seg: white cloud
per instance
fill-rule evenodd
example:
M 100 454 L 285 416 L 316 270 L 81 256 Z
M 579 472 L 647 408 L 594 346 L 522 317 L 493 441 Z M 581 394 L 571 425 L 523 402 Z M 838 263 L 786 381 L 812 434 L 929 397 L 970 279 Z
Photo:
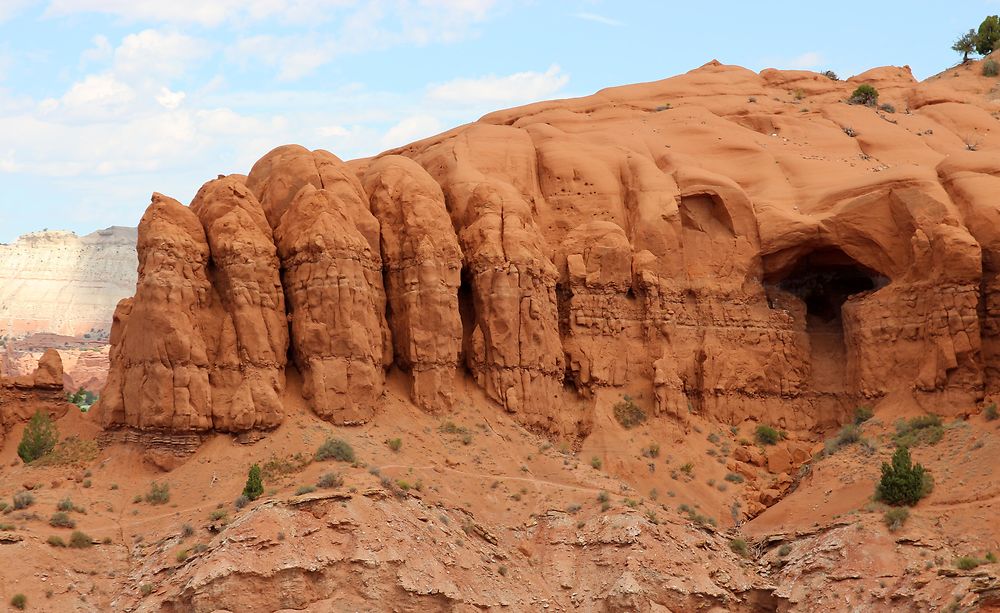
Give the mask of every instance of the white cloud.
M 814 51 L 810 51 L 802 54 L 788 61 L 787 65 L 792 68 L 806 69 L 817 68 L 825 61 L 820 53 Z
M 438 119 L 430 115 L 415 115 L 403 119 L 389 129 L 382 138 L 382 144 L 386 149 L 404 145 L 410 142 L 436 134 L 442 131 L 442 124 Z
M 103 35 L 97 35 L 92 40 L 94 46 L 84 51 L 81 57 L 81 62 L 85 64 L 91 62 L 102 62 L 111 58 L 113 54 L 113 49 L 107 37 Z
M 516 104 L 539 100 L 553 95 L 569 82 L 569 75 L 565 74 L 558 65 L 553 65 L 544 73 L 532 71 L 520 72 L 505 76 L 489 75 L 473 79 L 461 78 L 430 87 L 427 95 L 431 100 L 454 103 L 469 104 Z
M 624 23 L 618 20 L 598 14 L 586 12 L 582 12 L 576 13 L 573 16 L 579 19 L 593 22 L 615 27 L 619 27 L 624 25 Z
M 183 34 L 149 29 L 133 34 L 127 35 L 114 53 L 114 65 L 117 72 L 124 75 L 169 78 L 178 76 L 193 62 L 205 56 L 208 51 L 207 44 L 200 40 Z
M 8 20 L 18 15 L 23 10 L 35 2 L 35 0 L 0 0 L 0 23 Z
M 118 80 L 112 73 L 87 75 L 82 81 L 75 82 L 62 97 L 59 106 L 75 114 L 92 116 L 97 115 L 115 115 L 124 110 L 136 97 L 135 91 L 128 85 Z M 50 109 L 54 107 L 50 102 Z
M 160 93 L 155 99 L 162 107 L 169 110 L 173 110 L 179 107 L 187 95 L 183 91 L 174 92 L 165 87 L 161 87 Z
M 351 132 L 341 125 L 330 125 L 328 126 L 322 126 L 317 129 L 317 134 L 322 137 L 343 137 L 349 135 Z

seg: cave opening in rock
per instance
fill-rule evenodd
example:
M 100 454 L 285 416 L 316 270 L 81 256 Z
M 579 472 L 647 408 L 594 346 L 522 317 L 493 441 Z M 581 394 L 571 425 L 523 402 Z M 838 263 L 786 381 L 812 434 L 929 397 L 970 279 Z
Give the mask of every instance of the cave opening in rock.
M 848 371 L 852 356 L 848 355 L 842 311 L 844 305 L 850 297 L 861 293 L 875 291 L 887 285 L 889 280 L 878 272 L 859 263 L 839 249 L 829 248 L 814 251 L 800 257 L 782 271 L 773 274 L 768 281 L 781 290 L 797 297 L 805 306 L 806 330 L 810 341 L 811 389 L 818 392 L 840 393 L 846 391 Z

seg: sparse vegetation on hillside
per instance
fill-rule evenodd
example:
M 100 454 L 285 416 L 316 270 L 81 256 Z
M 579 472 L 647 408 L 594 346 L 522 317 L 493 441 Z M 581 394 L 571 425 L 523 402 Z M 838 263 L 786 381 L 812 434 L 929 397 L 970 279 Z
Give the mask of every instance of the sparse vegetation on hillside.
M 835 81 L 839 81 L 839 77 L 838 76 L 834 71 L 830 70 L 826 70 L 821 73 L 821 74 L 831 80 Z
M 877 89 L 868 84 L 862 84 L 856 88 L 847 101 L 851 104 L 862 105 L 873 107 L 877 105 L 879 95 Z
M 35 500 L 33 495 L 27 491 L 22 491 L 13 495 L 12 500 L 14 510 L 19 510 L 27 508 L 33 504 Z
M 855 409 L 854 418 L 854 424 L 859 425 L 867 421 L 872 418 L 874 414 L 872 408 L 867 406 L 860 406 Z
M 390 450 L 397 452 L 401 450 L 402 444 L 402 438 L 393 438 L 387 440 L 386 443 Z
M 643 409 L 636 404 L 630 396 L 625 395 L 621 401 L 614 405 L 613 410 L 615 418 L 622 427 L 629 429 L 639 425 L 645 421 L 647 417 Z
M 320 446 L 315 455 L 315 459 L 319 461 L 331 460 L 335 460 L 343 462 L 355 462 L 355 454 L 353 448 L 345 441 L 341 439 L 332 437 L 325 440 L 323 444 Z
M 765 445 L 773 445 L 779 442 L 783 437 L 780 431 L 769 425 L 761 424 L 755 430 L 755 437 L 758 443 Z
M 908 447 L 900 446 L 894 453 L 891 464 L 883 463 L 881 468 L 882 476 L 876 488 L 876 498 L 881 501 L 894 506 L 906 505 L 911 506 L 930 493 L 933 487 L 933 481 L 930 475 L 922 465 L 912 463 Z
M 994 401 L 984 408 L 983 412 L 984 416 L 987 421 L 993 421 L 1000 417 L 1000 412 L 998 412 L 997 404 Z
M 166 504 L 170 500 L 169 483 L 159 484 L 155 482 L 152 482 L 149 490 L 144 497 L 146 502 L 151 504 L 158 505 Z
M 27 597 L 23 594 L 19 593 L 14 595 L 11 599 L 10 603 L 13 608 L 20 610 L 25 610 L 27 603 Z
M 740 556 L 745 557 L 748 555 L 748 546 L 747 542 L 743 539 L 738 538 L 734 538 L 729 541 L 729 546 L 732 551 Z
M 1000 66 L 994 59 L 990 58 L 983 62 L 982 69 L 982 75 L 988 77 L 996 77 L 1000 72 Z
M 23 433 L 22 438 L 17 449 L 18 456 L 26 463 L 30 463 L 53 451 L 58 441 L 58 432 L 50 416 L 45 412 L 37 411 L 31 418 Z
M 890 532 L 894 532 L 902 528 L 902 527 L 909 518 L 909 512 L 907 508 L 903 507 L 898 507 L 887 510 L 884 514 L 883 520 Z
M 940 417 L 936 415 L 925 415 L 912 418 L 908 420 L 900 419 L 895 423 L 896 433 L 893 439 L 897 446 L 908 447 L 915 447 L 923 444 L 930 445 L 936 444 L 943 438 L 944 428 Z
M 247 480 L 242 495 L 251 501 L 255 500 L 261 496 L 264 491 L 260 467 L 255 463 L 249 468 Z
M 93 543 L 90 536 L 80 531 L 74 531 L 70 538 L 69 547 L 81 549 L 91 547 Z

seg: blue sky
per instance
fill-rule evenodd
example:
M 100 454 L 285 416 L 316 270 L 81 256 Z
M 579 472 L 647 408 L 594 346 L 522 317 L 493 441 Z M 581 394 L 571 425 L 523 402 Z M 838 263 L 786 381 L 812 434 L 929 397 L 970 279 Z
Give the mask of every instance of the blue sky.
M 538 100 L 589 94 L 606 86 L 660 79 L 689 70 L 713 59 L 758 70 L 769 67 L 834 70 L 844 77 L 878 65 L 908 64 L 920 79 L 952 66 L 959 57 L 949 47 L 958 34 L 1000 10 L 1000 0 L 798 2 L 527 0 L 0 0 L 0 242 L 9 242 L 22 233 L 47 227 L 87 232 L 113 224 L 135 226 L 154 190 L 188 202 L 203 182 L 221 173 L 247 172 L 254 161 L 276 145 L 291 142 L 328 149 L 346 159 L 371 155 L 477 118 L 489 111 Z

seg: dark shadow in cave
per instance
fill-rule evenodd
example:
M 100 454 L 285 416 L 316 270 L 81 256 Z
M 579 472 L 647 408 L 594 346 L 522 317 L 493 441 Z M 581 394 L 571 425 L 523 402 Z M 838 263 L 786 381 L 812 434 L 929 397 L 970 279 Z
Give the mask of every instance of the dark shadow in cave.
M 810 341 L 810 357 L 812 376 L 811 387 L 814 391 L 838 393 L 846 391 L 848 364 L 842 316 L 842 307 L 849 297 L 860 293 L 875 291 L 887 285 L 890 280 L 876 271 L 862 265 L 837 248 L 827 248 L 808 253 L 783 270 L 770 275 L 767 283 L 800 298 L 806 306 L 806 328 Z

